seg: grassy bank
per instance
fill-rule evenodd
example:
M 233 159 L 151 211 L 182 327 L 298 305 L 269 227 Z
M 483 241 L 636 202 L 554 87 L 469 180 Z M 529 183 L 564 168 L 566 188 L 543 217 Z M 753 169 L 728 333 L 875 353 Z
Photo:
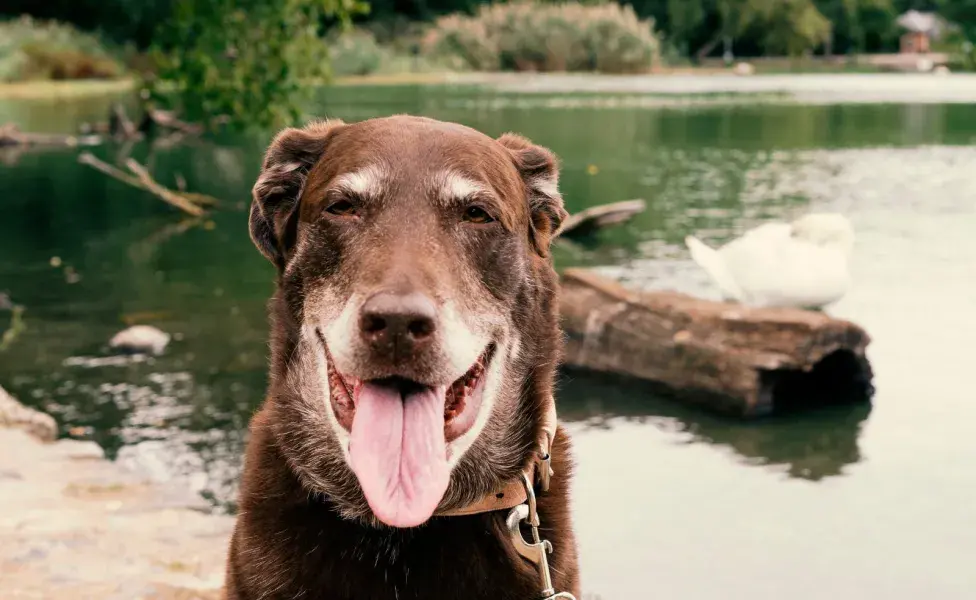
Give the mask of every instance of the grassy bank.
M 128 78 L 113 80 L 74 80 L 52 81 L 35 81 L 4 83 L 0 83 L 0 100 L 70 100 L 98 96 L 121 94 L 133 91 L 136 86 L 136 80 Z

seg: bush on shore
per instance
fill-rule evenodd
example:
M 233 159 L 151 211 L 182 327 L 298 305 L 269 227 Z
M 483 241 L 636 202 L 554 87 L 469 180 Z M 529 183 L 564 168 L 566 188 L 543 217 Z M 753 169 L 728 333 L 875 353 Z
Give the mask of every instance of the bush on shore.
M 660 43 L 653 30 L 653 20 L 640 20 L 632 8 L 612 2 L 593 4 L 568 3 L 543 4 L 519 0 L 513 3 L 482 5 L 473 16 L 455 14 L 439 19 L 424 39 L 424 50 L 431 57 L 443 61 L 458 70 L 571 71 L 596 71 L 606 73 L 636 73 L 648 71 L 659 59 Z
M 451 70 L 449 66 L 435 62 L 418 53 L 420 36 L 408 31 L 395 38 L 388 38 L 385 43 L 372 30 L 362 28 L 330 34 L 327 39 L 329 57 L 334 75 L 339 77 L 360 76 L 379 74 L 425 73 Z
M 46 80 L 110 79 L 122 76 L 126 70 L 122 61 L 109 50 L 97 36 L 81 32 L 68 24 L 35 20 L 29 17 L 0 22 L 0 81 L 8 82 Z
M 379 44 L 374 35 L 367 31 L 361 30 L 354 30 L 330 37 L 328 47 L 333 73 L 338 76 L 348 76 L 367 75 L 377 72 L 389 58 L 390 52 Z

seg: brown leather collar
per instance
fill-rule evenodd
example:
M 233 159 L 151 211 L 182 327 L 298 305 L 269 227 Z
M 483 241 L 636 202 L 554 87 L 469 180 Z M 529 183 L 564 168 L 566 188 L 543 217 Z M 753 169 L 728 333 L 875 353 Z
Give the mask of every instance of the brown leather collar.
M 438 516 L 463 516 L 510 509 L 527 502 L 527 494 L 521 478 L 508 482 L 502 489 L 485 496 L 472 504 L 460 508 L 434 513 Z M 549 469 L 549 460 L 557 427 L 557 416 L 554 398 L 550 398 L 549 405 L 544 417 L 542 435 L 539 440 L 539 447 L 537 451 L 541 453 L 538 459 L 531 462 L 524 472 L 529 482 L 544 481 L 543 492 L 548 486 L 548 478 L 551 473 L 539 473 L 538 469 Z

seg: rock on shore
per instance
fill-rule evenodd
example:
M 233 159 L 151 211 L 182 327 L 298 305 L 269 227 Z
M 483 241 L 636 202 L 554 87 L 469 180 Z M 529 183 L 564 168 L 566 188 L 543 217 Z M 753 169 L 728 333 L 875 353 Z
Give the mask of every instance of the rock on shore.
M 184 490 L 152 484 L 146 478 L 105 459 L 96 443 L 67 440 L 45 443 L 27 432 L 39 433 L 42 439 L 53 439 L 54 421 L 47 415 L 25 408 L 4 392 L 0 397 L 0 541 L 0 578 L 4 600 L 65 597 L 106 600 L 216 600 L 221 597 L 226 550 L 234 519 L 210 514 L 201 498 Z M 29 415 L 44 426 L 21 426 L 11 415 Z
M 0 386 L 0 428 L 15 428 L 23 430 L 41 441 L 46 442 L 55 441 L 58 432 L 55 420 L 51 416 L 21 404 Z

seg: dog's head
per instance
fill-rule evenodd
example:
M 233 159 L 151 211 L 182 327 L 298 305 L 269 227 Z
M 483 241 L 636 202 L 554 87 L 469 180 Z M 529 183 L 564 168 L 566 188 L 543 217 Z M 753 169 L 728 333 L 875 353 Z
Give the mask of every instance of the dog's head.
M 250 221 L 251 239 L 279 271 L 275 308 L 276 352 L 271 396 L 279 415 L 276 434 L 288 462 L 309 490 L 325 495 L 346 517 L 374 519 L 395 527 L 411 527 L 427 521 L 438 508 L 457 508 L 497 489 L 503 481 L 517 476 L 537 436 L 544 402 L 550 392 L 559 344 L 554 302 L 556 279 L 547 253 L 550 241 L 566 214 L 557 187 L 557 163 L 552 153 L 512 134 L 494 140 L 467 127 L 416 117 L 400 116 L 348 124 L 332 120 L 281 132 L 272 143 L 253 193 Z

